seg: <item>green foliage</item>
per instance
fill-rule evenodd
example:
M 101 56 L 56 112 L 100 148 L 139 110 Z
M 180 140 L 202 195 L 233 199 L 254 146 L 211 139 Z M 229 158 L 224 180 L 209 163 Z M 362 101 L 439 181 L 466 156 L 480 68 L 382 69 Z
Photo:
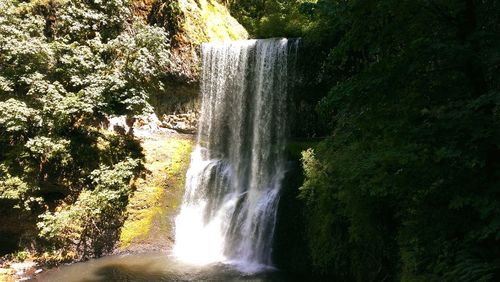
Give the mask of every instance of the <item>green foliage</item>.
M 15 261 L 24 261 L 29 258 L 29 252 L 24 251 L 20 251 L 18 252 L 17 252 L 12 255 L 12 259 Z
M 313 151 L 303 152 L 305 180 L 301 194 L 307 206 L 307 224 L 309 248 L 313 264 L 317 271 L 345 280 L 472 281 L 492 281 L 500 278 L 500 196 L 498 188 L 500 183 L 499 78 L 499 7 L 497 1 L 343 1 L 323 0 L 313 6 L 311 17 L 315 23 L 305 38 L 307 48 L 324 51 L 314 53 L 320 60 L 317 83 L 330 86 L 329 94 L 318 104 L 317 111 L 329 125 L 330 136 Z
M 75 255 L 80 253 L 82 258 L 99 256 L 112 250 L 118 237 L 118 231 L 124 220 L 123 212 L 128 202 L 129 197 L 132 191 L 130 181 L 135 172 L 139 168 L 140 162 L 129 158 L 111 167 L 103 166 L 91 173 L 92 184 L 89 188 L 85 188 L 79 195 L 75 203 L 55 212 L 48 211 L 40 216 L 41 220 L 37 225 L 40 230 L 40 236 L 53 242 L 60 248 L 73 251 Z
M 41 237 L 58 247 L 73 251 L 75 258 L 99 255 L 109 250 L 109 244 L 104 246 L 104 238 L 118 228 L 130 191 L 129 180 L 139 174 L 143 157 L 138 141 L 129 135 L 107 133 L 99 129 L 99 125 L 109 115 L 126 115 L 131 116 L 152 110 L 148 102 L 150 94 L 163 91 L 163 82 L 168 74 L 177 70 L 170 60 L 169 42 L 166 32 L 159 28 L 135 22 L 132 16 L 130 1 L 119 0 L 107 1 L 88 0 L 82 1 L 14 1 L 0 0 L 0 126 L 0 212 L 27 222 L 35 222 L 40 214 Z M 19 212 L 9 212 L 15 207 Z M 83 243 L 75 244 L 76 238 Z M 33 229 L 15 231 L 27 232 Z
M 8 203 L 9 205 L 13 205 L 13 208 L 18 209 L 30 210 L 32 206 L 40 204 L 42 200 L 40 197 L 34 197 L 35 193 L 39 191 L 38 187 L 32 187 L 30 186 L 20 178 L 11 176 L 7 171 L 4 165 L 0 165 L 0 201 Z
M 316 2 L 315 0 L 293 0 L 289 1 L 279 0 L 234 0 L 230 5 L 230 10 L 242 25 L 255 37 L 261 38 L 278 37 L 298 37 L 304 34 L 308 31 L 313 22 L 308 13 L 308 7 Z
M 0 110 L 3 114 L 0 117 L 0 126 L 7 134 L 2 134 L 2 141 L 7 143 L 8 141 L 13 142 L 14 140 L 7 138 L 11 135 L 13 135 L 17 138 L 22 137 L 24 133 L 27 133 L 30 128 L 39 124 L 40 124 L 41 120 L 38 111 L 27 107 L 27 106 L 24 102 L 13 99 L 7 99 L 9 100 L 0 103 Z
M 109 0 L 105 1 L 87 0 L 82 1 L 68 1 L 60 3 L 55 3 L 52 5 L 60 5 L 57 10 L 57 18 L 63 20 L 57 20 L 54 28 L 55 32 L 54 36 L 60 36 L 65 40 L 70 42 L 84 40 L 93 38 L 98 34 L 106 41 L 119 35 L 125 29 L 127 22 L 131 17 L 130 0 Z

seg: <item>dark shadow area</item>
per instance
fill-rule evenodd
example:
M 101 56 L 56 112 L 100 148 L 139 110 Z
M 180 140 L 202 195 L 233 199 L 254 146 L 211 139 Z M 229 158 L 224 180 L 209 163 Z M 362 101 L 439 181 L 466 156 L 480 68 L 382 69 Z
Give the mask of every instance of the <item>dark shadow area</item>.
M 12 201 L 6 200 L 0 200 L 0 260 L 3 256 L 15 253 L 17 251 L 21 250 L 21 246 L 32 241 L 34 232 L 34 228 L 31 223 L 33 220 L 34 215 L 32 213 L 26 212 L 16 208 L 12 208 Z
M 306 237 L 304 226 L 304 215 L 303 204 L 298 197 L 299 193 L 299 188 L 303 182 L 304 177 L 302 173 L 300 158 L 300 149 L 292 148 L 294 145 L 290 144 L 288 150 L 289 159 L 288 170 L 283 181 L 281 195 L 278 209 L 273 248 L 273 259 L 277 267 L 287 272 L 291 272 L 300 276 L 305 275 L 309 272 L 309 262 Z
M 18 234 L 4 232 L 0 232 L 0 256 L 15 252 L 17 250 L 18 246 Z
M 197 83 L 186 83 L 182 81 L 178 81 L 173 78 L 165 82 L 165 92 L 154 93 L 149 97 L 149 101 L 153 106 L 155 114 L 159 117 L 165 115 L 182 113 L 186 113 L 190 111 L 197 111 L 200 107 L 200 102 L 199 91 L 200 85 Z

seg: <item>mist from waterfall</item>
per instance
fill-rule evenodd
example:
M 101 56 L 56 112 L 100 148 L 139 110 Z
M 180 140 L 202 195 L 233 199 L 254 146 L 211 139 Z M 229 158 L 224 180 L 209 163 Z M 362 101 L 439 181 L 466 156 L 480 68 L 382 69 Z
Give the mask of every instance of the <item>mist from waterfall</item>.
M 288 131 L 287 124 L 289 97 L 290 75 L 298 43 L 297 39 L 268 39 L 202 44 L 202 76 L 201 83 L 202 105 L 197 144 L 192 156 L 186 180 L 186 190 L 182 206 L 176 221 L 176 233 L 174 253 L 180 259 L 191 263 L 204 264 L 222 261 L 228 261 L 236 264 L 244 271 L 249 272 L 272 266 L 272 244 L 281 185 L 285 170 L 284 148 Z

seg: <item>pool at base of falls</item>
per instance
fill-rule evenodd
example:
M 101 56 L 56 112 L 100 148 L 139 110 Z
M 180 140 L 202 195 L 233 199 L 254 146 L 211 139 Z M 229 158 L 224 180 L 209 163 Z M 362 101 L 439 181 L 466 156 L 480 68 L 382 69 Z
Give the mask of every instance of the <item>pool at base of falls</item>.
M 159 253 L 147 253 L 143 254 L 131 254 L 111 256 L 63 266 L 43 272 L 32 279 L 36 281 L 59 282 L 91 282 L 128 281 L 139 282 L 146 281 L 150 282 L 159 281 L 273 281 L 288 281 L 292 280 L 283 273 L 275 269 L 258 268 L 258 272 L 254 273 L 240 271 L 244 265 L 238 265 L 238 262 L 217 263 L 200 266 L 184 263 L 176 259 L 170 255 Z M 251 270 L 251 265 L 246 266 Z

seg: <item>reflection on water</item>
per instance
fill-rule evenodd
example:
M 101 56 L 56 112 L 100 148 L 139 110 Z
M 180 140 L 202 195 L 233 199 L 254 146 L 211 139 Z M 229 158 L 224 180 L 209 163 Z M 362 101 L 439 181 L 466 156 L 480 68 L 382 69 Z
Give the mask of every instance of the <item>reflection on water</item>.
M 89 282 L 128 281 L 132 282 L 149 281 L 260 281 L 291 281 L 276 271 L 253 274 L 244 274 L 239 272 L 227 264 L 220 264 L 201 266 L 188 265 L 181 262 L 170 256 L 163 254 L 134 254 L 128 255 L 112 256 L 81 263 L 65 266 L 50 270 L 42 274 L 35 277 L 33 281 L 62 282 Z

